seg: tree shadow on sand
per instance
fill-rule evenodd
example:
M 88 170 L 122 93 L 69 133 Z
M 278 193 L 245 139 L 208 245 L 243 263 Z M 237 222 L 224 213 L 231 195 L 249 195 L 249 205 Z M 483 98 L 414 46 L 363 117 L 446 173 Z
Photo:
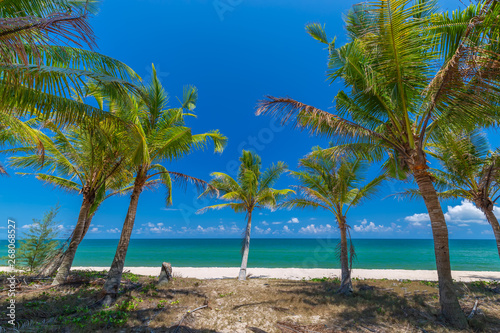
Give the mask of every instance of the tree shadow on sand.
M 391 329 L 393 323 L 403 324 L 423 331 L 446 327 L 451 329 L 440 314 L 437 289 L 425 290 L 426 286 L 413 281 L 410 289 L 410 282 L 388 281 L 396 286 L 392 288 L 380 287 L 370 281 L 359 281 L 355 283 L 354 294 L 347 296 L 335 293 L 340 286 L 338 282 L 325 281 L 320 283 L 311 283 L 304 281 L 287 281 L 278 283 L 275 286 L 284 298 L 280 303 L 280 305 L 288 301 L 296 307 L 302 305 L 314 308 L 322 305 L 331 308 L 330 320 L 326 326 L 335 327 L 340 329 L 368 331 L 372 330 Z M 496 304 L 500 303 L 500 295 L 496 294 L 496 288 L 487 283 L 475 283 L 466 284 L 457 282 L 456 286 L 462 307 L 467 316 L 470 312 L 476 300 L 479 300 L 480 308 L 489 309 Z M 470 322 L 471 329 L 479 330 L 500 327 L 500 314 L 493 311 L 479 311 Z

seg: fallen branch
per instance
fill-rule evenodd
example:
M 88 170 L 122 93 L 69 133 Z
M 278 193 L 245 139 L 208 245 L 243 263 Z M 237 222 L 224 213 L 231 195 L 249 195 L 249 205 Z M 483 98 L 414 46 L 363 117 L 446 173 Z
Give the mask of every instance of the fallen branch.
M 182 318 L 177 327 L 174 331 L 173 333 L 176 333 L 182 324 L 187 315 L 188 315 L 194 312 L 204 308 L 208 307 L 208 305 L 204 305 L 192 310 L 188 310 L 187 312 Z
M 472 310 L 468 317 L 467 318 L 467 319 L 471 319 L 477 312 L 478 300 L 476 300 Z
M 360 324 L 361 327 L 371 332 L 376 332 L 376 331 L 365 326 Z

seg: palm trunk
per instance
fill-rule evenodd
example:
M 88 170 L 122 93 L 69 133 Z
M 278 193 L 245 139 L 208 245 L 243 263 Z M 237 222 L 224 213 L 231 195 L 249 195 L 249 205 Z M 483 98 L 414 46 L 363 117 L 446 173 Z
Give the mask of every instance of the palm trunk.
M 488 221 L 491 225 L 495 236 L 497 248 L 500 257 L 500 226 L 498 221 L 496 217 L 493 212 L 492 208 L 488 209 L 485 209 L 484 212 Z
M 102 303 L 103 306 L 109 306 L 113 303 L 117 296 L 123 271 L 125 259 L 127 252 L 135 220 L 138 205 L 139 197 L 143 189 L 144 181 L 140 179 L 136 178 L 133 191 L 132 193 L 128 210 L 124 223 L 116 253 L 110 268 L 107 279 L 103 287 L 103 289 L 106 295 Z
M 351 294 L 353 290 L 352 287 L 351 272 L 349 262 L 347 240 L 347 228 L 346 224 L 345 217 L 343 217 L 337 221 L 339 224 L 341 237 L 340 246 L 341 277 L 341 284 L 338 293 L 346 294 Z
M 68 254 L 69 247 L 63 252 L 62 250 L 56 255 L 51 260 L 47 265 L 45 265 L 39 273 L 40 276 L 52 276 L 58 270 L 62 263 L 64 259 Z M 77 246 L 78 246 L 84 238 L 91 224 L 94 214 L 92 214 L 86 219 L 84 228 L 83 233 Z M 76 236 L 75 238 L 75 233 L 72 233 L 71 238 L 70 244 L 77 241 Z M 70 268 L 71 270 L 71 265 Z
M 440 302 L 442 313 L 448 322 L 454 326 L 462 329 L 468 326 L 467 320 L 460 306 L 454 287 L 451 272 L 448 238 L 448 231 L 444 215 L 430 175 L 424 170 L 414 170 L 414 176 L 428 211 L 432 228 L 437 269 L 439 284 L 439 288 Z
M 253 212 L 249 211 L 248 216 L 248 220 L 246 229 L 245 233 L 245 237 L 243 246 L 242 257 L 242 261 L 238 279 L 241 280 L 246 280 L 247 272 L 246 274 L 248 260 L 249 252 L 250 241 L 251 225 L 252 213 Z
M 61 284 L 65 282 L 69 274 L 78 246 L 80 243 L 86 229 L 85 230 L 86 223 L 90 209 L 93 203 L 93 196 L 89 195 L 84 195 L 84 199 L 81 207 L 77 223 L 73 232 L 72 239 L 66 251 L 63 256 L 59 269 L 55 278 L 52 285 L 57 285 Z

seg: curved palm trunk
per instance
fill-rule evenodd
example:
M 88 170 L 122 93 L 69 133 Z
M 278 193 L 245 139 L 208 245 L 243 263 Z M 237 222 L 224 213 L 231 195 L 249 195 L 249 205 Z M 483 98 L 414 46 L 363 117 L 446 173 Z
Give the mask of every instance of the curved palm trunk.
M 52 284 L 53 285 L 57 285 L 61 284 L 65 282 L 68 276 L 78 247 L 84 234 L 88 228 L 88 226 L 86 230 L 86 223 L 90 209 L 93 203 L 93 196 L 87 195 L 84 198 L 80 211 L 76 226 L 73 232 L 72 238 L 67 250 L 65 251 L 56 276 Z
M 249 252 L 250 241 L 251 225 L 252 213 L 251 210 L 248 214 L 248 220 L 246 229 L 245 233 L 245 237 L 243 246 L 242 257 L 242 261 L 238 279 L 241 280 L 246 280 L 247 272 L 246 274 L 248 260 Z
M 493 212 L 492 208 L 488 209 L 484 209 L 483 211 L 488 221 L 492 227 L 495 236 L 497 248 L 500 257 L 500 225 L 497 218 L 496 217 Z
M 340 247 L 341 277 L 341 284 L 338 293 L 347 294 L 351 294 L 353 290 L 352 287 L 351 272 L 349 262 L 347 240 L 347 228 L 346 224 L 345 217 L 338 220 L 340 231 L 341 236 Z
M 103 306 L 109 306 L 113 303 L 117 296 L 123 271 L 125 258 L 126 256 L 135 220 L 138 205 L 139 197 L 142 191 L 144 185 L 144 181 L 136 179 L 131 197 L 129 206 L 121 234 L 118 246 L 105 283 L 103 289 L 106 295 L 102 303 Z
M 52 276 L 58 270 L 62 263 L 64 259 L 68 254 L 69 248 L 64 251 L 62 251 L 55 256 L 39 273 L 40 276 Z M 84 238 L 91 224 L 91 222 L 95 214 L 92 214 L 86 219 L 84 228 L 83 233 L 77 246 L 78 246 Z M 75 233 L 72 233 L 70 243 L 79 241 L 76 238 Z M 70 268 L 71 270 L 71 265 Z
M 448 231 L 444 215 L 430 175 L 424 170 L 414 170 L 414 176 L 415 180 L 421 193 L 428 211 L 432 228 L 439 285 L 440 302 L 442 313 L 448 322 L 458 328 L 466 328 L 468 325 L 465 315 L 461 308 L 456 294 L 454 288 L 451 272 L 448 238 Z

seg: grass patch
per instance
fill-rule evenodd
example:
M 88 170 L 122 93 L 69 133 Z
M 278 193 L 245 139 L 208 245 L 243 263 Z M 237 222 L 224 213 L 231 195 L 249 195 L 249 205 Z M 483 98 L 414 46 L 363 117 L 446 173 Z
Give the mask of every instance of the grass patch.
M 23 283 L 16 296 L 16 313 L 21 332 L 60 332 L 65 330 L 71 332 L 173 332 L 182 319 L 185 329 L 178 332 L 243 332 L 247 327 L 256 328 L 268 333 L 282 333 L 276 323 L 292 323 L 316 332 L 434 332 L 438 333 L 457 332 L 443 322 L 439 312 L 438 291 L 436 282 L 418 281 L 374 280 L 353 280 L 354 293 L 351 298 L 335 293 L 340 282 L 338 278 L 321 278 L 297 281 L 273 279 L 252 279 L 242 282 L 235 279 L 217 280 L 202 280 L 179 278 L 159 288 L 153 278 L 128 273 L 124 273 L 124 287 L 115 305 L 103 310 L 95 305 L 102 298 L 101 285 L 93 282 L 103 278 L 103 272 L 80 271 L 77 276 L 82 282 L 50 288 L 50 281 L 43 281 L 38 285 Z M 489 282 L 456 283 L 462 309 L 469 314 L 476 300 L 479 300 L 479 311 L 470 322 L 471 331 L 495 332 L 500 326 L 500 294 L 495 293 L 499 283 Z M 6 305 L 7 291 L 0 291 L 1 306 Z M 6 318 L 0 318 L 0 325 L 6 328 Z M 187 312 L 204 305 L 209 306 L 194 312 Z

